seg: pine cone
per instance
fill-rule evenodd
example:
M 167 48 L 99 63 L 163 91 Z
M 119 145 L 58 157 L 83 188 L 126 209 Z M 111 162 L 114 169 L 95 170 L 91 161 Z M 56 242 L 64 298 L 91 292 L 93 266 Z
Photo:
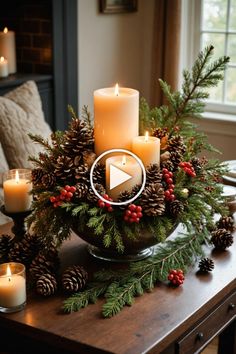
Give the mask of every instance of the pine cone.
M 192 161 L 190 161 L 196 173 L 201 171 L 202 167 L 202 166 L 200 158 L 196 157 L 195 157 L 190 160 Z
M 37 281 L 36 284 L 36 289 L 37 293 L 43 296 L 49 296 L 54 295 L 57 289 L 57 283 L 56 278 L 52 275 L 48 273 L 45 274 L 40 276 Z
M 89 188 L 87 195 L 87 197 L 88 201 L 89 201 L 93 203 L 97 203 L 97 202 L 99 199 L 95 193 L 94 192 L 92 188 Z M 102 195 L 106 193 L 106 191 L 104 187 L 103 186 L 103 185 L 97 183 L 93 185 L 95 186 L 94 187 L 99 194 Z
M 152 133 L 153 136 L 158 138 L 161 139 L 166 136 L 168 135 L 168 131 L 167 128 L 161 128 L 159 127 L 155 129 Z
M 62 285 L 64 290 L 71 293 L 76 292 L 82 290 L 85 286 L 87 282 L 88 278 L 88 274 L 87 272 L 83 267 L 79 266 L 71 266 L 65 270 L 62 276 Z
M 83 152 L 82 153 L 83 159 L 83 163 L 88 165 L 89 168 L 89 170 L 96 159 L 96 154 L 92 151 L 85 151 Z
M 142 205 L 143 211 L 144 213 L 149 216 L 153 216 L 162 215 L 165 211 L 165 203 L 164 190 L 161 184 L 157 183 L 158 184 L 151 183 L 146 187 L 141 195 L 140 202 L 141 207 Z
M 210 234 L 212 235 L 211 239 L 211 242 L 214 244 L 215 248 L 224 250 L 229 247 L 233 244 L 233 237 L 229 230 L 223 229 L 219 229 L 215 231 L 214 231 Z
M 8 256 L 12 243 L 12 236 L 7 234 L 2 234 L 0 238 L 0 262 L 4 262 L 8 261 Z
M 66 156 L 59 156 L 57 159 L 55 166 L 55 170 L 54 172 L 57 179 L 62 180 L 67 180 L 73 176 L 73 168 L 74 166 L 73 161 L 70 157 Z
M 68 156 L 73 156 L 82 154 L 83 151 L 88 150 L 92 150 L 94 142 L 93 131 L 94 130 L 90 128 L 86 122 L 79 119 L 75 119 L 73 118 L 70 124 L 69 129 L 69 130 L 65 132 L 65 141 L 63 145 L 62 143 L 62 148 Z
M 11 261 L 20 262 L 24 264 L 26 266 L 30 265 L 32 261 L 35 257 L 39 251 L 40 247 L 42 246 L 40 241 L 37 237 L 36 235 L 31 235 L 27 233 L 24 236 L 20 242 L 14 242 L 11 247 L 9 251 L 9 260 Z
M 184 140 L 182 136 L 178 135 L 174 136 L 168 141 L 168 148 L 167 148 L 170 153 L 170 159 L 173 165 L 174 169 L 175 170 L 178 166 L 181 161 L 182 161 L 184 153 L 186 152 L 186 145 L 184 144 Z
M 230 231 L 234 231 L 234 218 L 230 216 L 222 216 L 218 222 L 216 224 L 219 229 L 225 229 Z
M 97 183 L 100 184 L 105 185 L 105 165 L 98 162 L 95 166 L 93 173 L 93 183 Z
M 208 258 L 204 258 L 200 260 L 199 265 L 199 270 L 202 272 L 208 272 L 213 270 L 214 268 L 214 263 L 212 259 Z
M 77 183 L 75 187 L 76 187 L 76 190 L 74 194 L 75 196 L 75 198 L 80 199 L 84 198 L 87 194 L 88 190 L 88 188 L 87 184 L 83 183 Z
M 42 178 L 44 174 L 43 170 L 40 168 L 36 168 L 38 169 L 33 169 L 31 173 L 31 175 L 32 181 L 34 186 L 37 186 L 42 184 Z
M 155 183 L 161 183 L 162 177 L 162 172 L 161 174 L 160 169 L 158 165 L 159 164 L 150 164 L 146 169 L 146 184 Z
M 169 169 L 167 170 L 173 172 L 175 167 L 171 160 L 170 159 L 166 159 L 166 160 L 161 161 L 160 165 L 161 167 L 161 169 L 165 168 Z M 170 153 L 170 157 L 171 159 L 171 155 Z
M 50 246 L 49 250 L 40 251 L 38 254 L 33 260 L 30 266 L 29 271 L 32 280 L 37 280 L 41 275 L 46 273 L 55 274 L 59 266 L 59 260 L 58 253 L 54 246 Z
M 44 188 L 49 189 L 53 187 L 54 187 L 54 186 L 56 182 L 56 178 L 55 174 L 47 173 L 46 173 L 42 176 L 41 181 L 41 182 L 44 187 Z
M 181 214 L 182 214 L 184 210 L 184 206 L 182 202 L 178 200 L 175 200 L 171 202 L 169 208 L 170 208 L 170 212 L 172 216 L 177 217 Z
M 75 177 L 80 183 L 85 182 L 85 183 L 89 181 L 89 169 L 87 164 L 82 164 L 84 165 L 81 165 L 75 168 Z

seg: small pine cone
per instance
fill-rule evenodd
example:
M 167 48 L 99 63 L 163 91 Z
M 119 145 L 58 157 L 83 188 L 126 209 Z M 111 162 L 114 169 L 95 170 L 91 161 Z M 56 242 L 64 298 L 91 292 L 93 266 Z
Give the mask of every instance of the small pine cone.
M 56 161 L 55 167 L 55 171 L 54 171 L 56 178 L 61 180 L 66 180 L 72 177 L 73 173 L 73 168 L 74 166 L 73 161 L 70 157 L 66 156 L 59 156 Z
M 217 228 L 221 229 L 225 229 L 230 231 L 234 231 L 234 218 L 231 216 L 222 216 L 218 222 L 216 223 L 217 227 Z
M 178 135 L 174 135 L 176 136 L 171 137 L 168 142 L 168 151 L 170 152 L 174 152 L 178 151 L 182 156 L 186 151 L 186 145 L 184 144 L 184 140 L 182 136 Z
M 215 248 L 224 250 L 229 247 L 233 244 L 233 236 L 230 231 L 229 231 L 225 229 L 219 229 L 215 231 L 214 231 L 210 234 L 212 235 L 211 239 L 211 242 L 214 244 Z
M 74 194 L 75 198 L 80 199 L 84 198 L 87 194 L 88 190 L 88 185 L 84 183 L 78 183 L 75 185 L 76 189 L 76 190 Z
M 20 262 L 27 266 L 31 264 L 32 261 L 38 253 L 42 245 L 40 241 L 37 237 L 36 235 L 31 235 L 27 233 L 26 233 L 20 242 L 14 242 L 11 247 L 9 251 L 9 260 L 11 261 Z
M 184 210 L 184 206 L 182 202 L 178 200 L 175 200 L 171 202 L 169 208 L 170 208 L 170 212 L 172 216 L 177 217 L 182 214 Z
M 97 203 L 97 202 L 99 199 L 97 195 L 95 194 L 92 188 L 89 188 L 87 195 L 87 197 L 88 201 L 93 203 Z M 103 185 L 97 183 L 93 185 L 95 186 L 94 187 L 99 194 L 100 195 L 102 195 L 106 193 L 106 191 L 104 187 L 103 186 Z
M 147 184 L 154 183 L 161 183 L 162 177 L 162 173 L 160 171 L 159 165 L 157 164 L 150 164 L 146 169 L 146 182 Z
M 83 159 L 83 163 L 89 166 L 89 170 L 96 159 L 96 154 L 92 151 L 88 151 L 90 150 L 82 152 Z
M 37 280 L 41 275 L 46 273 L 55 274 L 59 266 L 59 259 L 57 250 L 52 246 L 49 250 L 43 251 L 45 252 L 41 251 L 39 253 L 34 259 L 31 264 L 29 269 L 30 275 L 33 280 Z
M 45 274 L 40 276 L 37 281 L 36 284 L 36 289 L 37 293 L 43 296 L 49 296 L 54 295 L 57 289 L 57 282 L 55 277 L 49 273 L 47 273 Z
M 0 262 L 3 262 L 8 261 L 8 256 L 12 243 L 12 236 L 11 236 L 7 234 L 2 234 L 0 238 Z
M 156 128 L 152 133 L 153 136 L 158 138 L 161 139 L 166 136 L 168 135 L 168 131 L 167 128 L 162 128 L 158 127 L 160 128 Z
M 82 164 L 84 165 L 81 165 L 75 168 L 75 177 L 80 183 L 85 182 L 87 182 L 89 179 L 89 168 L 87 164 Z
M 42 178 L 44 174 L 43 170 L 40 168 L 36 168 L 38 169 L 33 169 L 31 173 L 31 175 L 32 181 L 34 186 L 37 186 L 42 184 Z
M 141 207 L 142 205 L 143 211 L 144 213 L 149 216 L 153 216 L 162 215 L 165 211 L 165 199 L 163 186 L 159 183 L 155 184 L 152 183 L 147 186 L 144 190 L 141 195 L 140 202 Z
M 192 161 L 190 161 L 195 171 L 196 172 L 200 172 L 202 168 L 202 166 L 200 158 L 196 157 L 195 157 L 190 160 Z
M 54 186 L 56 182 L 56 177 L 55 175 L 50 173 L 47 173 L 42 176 L 41 181 L 42 185 L 47 189 L 49 189 L 53 187 L 54 187 Z
M 79 266 L 71 266 L 65 270 L 62 276 L 62 285 L 64 290 L 71 293 L 80 291 L 84 288 L 87 282 L 88 278 L 88 274 L 86 270 L 83 267 Z
M 174 166 L 174 165 L 170 159 L 166 160 L 161 161 L 161 169 L 165 168 L 169 169 L 167 170 L 173 172 L 175 167 Z
M 93 183 L 98 183 L 104 185 L 105 185 L 105 165 L 100 163 L 101 162 L 98 162 L 95 167 L 93 173 Z
M 199 270 L 202 272 L 208 272 L 213 270 L 214 268 L 214 263 L 212 259 L 208 258 L 205 258 L 201 259 L 198 266 L 199 266 Z

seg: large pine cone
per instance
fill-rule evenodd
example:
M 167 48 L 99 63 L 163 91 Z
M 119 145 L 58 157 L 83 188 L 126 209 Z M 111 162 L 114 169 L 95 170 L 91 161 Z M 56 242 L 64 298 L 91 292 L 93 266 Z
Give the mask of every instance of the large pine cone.
M 159 164 L 150 164 L 146 169 L 146 184 L 155 183 L 161 183 L 162 177 L 162 172 L 161 174 L 160 169 L 158 165 Z
M 55 166 L 55 170 L 54 172 L 57 179 L 62 180 L 66 180 L 70 179 L 73 175 L 73 169 L 74 165 L 73 161 L 70 157 L 66 156 L 59 156 L 57 159 Z
M 8 261 L 8 256 L 10 249 L 12 245 L 12 236 L 7 234 L 2 234 L 0 237 L 0 262 L 4 262 Z
M 142 205 L 143 211 L 144 213 L 149 216 L 153 216 L 162 215 L 165 211 L 165 203 L 164 190 L 162 185 L 158 183 L 157 184 L 151 183 L 146 187 L 141 195 L 140 202 L 141 207 Z
M 88 278 L 88 274 L 87 272 L 83 267 L 79 266 L 71 266 L 65 270 L 62 276 L 62 285 L 64 290 L 71 293 L 76 292 L 82 290 L 85 286 L 87 282 Z
M 40 276 L 37 281 L 36 284 L 36 289 L 37 293 L 43 296 L 49 296 L 54 295 L 57 289 L 57 283 L 56 278 L 51 274 L 47 273 L 45 274 Z
M 204 258 L 200 260 L 199 265 L 199 270 L 202 272 L 208 272 L 213 270 L 214 268 L 214 263 L 212 259 L 208 258 Z
M 172 216 L 177 217 L 181 214 L 182 214 L 184 210 L 184 206 L 182 202 L 178 200 L 175 200 L 171 202 L 169 208 L 170 208 L 170 212 Z
M 75 198 L 79 199 L 83 199 L 87 194 L 88 190 L 88 185 L 84 183 L 77 183 L 75 187 L 76 187 L 75 195 L 74 193 Z
M 225 229 L 219 229 L 215 231 L 214 231 L 210 234 L 212 235 L 211 239 L 211 242 L 214 244 L 215 248 L 224 250 L 229 247 L 233 244 L 233 237 L 230 231 L 229 231 Z
M 72 119 L 71 124 L 70 122 L 69 130 L 65 132 L 65 141 L 63 145 L 62 144 L 62 148 L 68 156 L 72 156 L 81 154 L 83 151 L 88 150 L 92 150 L 94 142 L 93 131 L 87 124 L 86 122 L 81 120 L 77 118 L 78 119 Z
M 49 250 L 40 251 L 36 257 L 33 260 L 30 266 L 29 270 L 32 280 L 37 280 L 41 275 L 46 273 L 55 274 L 59 266 L 59 261 L 58 252 L 54 246 L 50 246 Z
M 54 187 L 54 186 L 56 182 L 56 178 L 55 174 L 50 173 L 46 173 L 42 176 L 41 181 L 41 182 L 45 189 L 49 189 L 53 187 Z
M 222 216 L 216 224 L 219 229 L 224 229 L 232 231 L 234 231 L 234 218 L 231 216 Z
M 98 197 L 94 192 L 92 188 L 89 188 L 87 195 L 87 199 L 92 203 L 94 203 L 94 204 L 98 202 L 99 198 Z M 102 195 L 106 194 L 106 191 L 102 184 L 95 183 L 94 186 L 94 187 L 99 194 L 99 195 L 103 196 Z
M 31 235 L 27 233 L 24 236 L 20 242 L 14 242 L 11 247 L 9 251 L 9 260 L 11 261 L 20 262 L 27 266 L 31 264 L 32 261 L 38 253 L 42 245 L 40 241 L 37 236 L 38 235 Z
M 99 161 L 95 166 L 93 173 L 93 183 L 97 183 L 100 184 L 105 185 L 105 165 L 100 163 Z

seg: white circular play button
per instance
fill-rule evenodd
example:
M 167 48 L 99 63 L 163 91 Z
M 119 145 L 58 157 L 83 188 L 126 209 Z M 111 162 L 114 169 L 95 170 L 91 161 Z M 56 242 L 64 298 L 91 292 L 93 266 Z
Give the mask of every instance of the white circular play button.
M 109 155 L 114 157 L 114 154 L 121 153 L 124 155 L 130 155 L 135 162 L 139 167 L 142 173 L 141 180 L 141 186 L 137 193 L 131 198 L 121 202 L 115 201 L 109 201 L 109 204 L 116 205 L 123 205 L 131 203 L 136 199 L 137 199 L 142 192 L 145 186 L 146 180 L 146 173 L 145 168 L 141 160 L 133 153 L 127 150 L 123 149 L 112 149 L 106 151 L 99 156 L 94 162 L 91 168 L 90 173 L 90 183 L 93 190 L 97 197 L 107 203 L 107 200 L 101 195 L 97 191 L 93 182 L 93 177 L 94 169 L 97 163 L 102 159 L 107 161 L 111 160 L 111 164 L 106 164 L 106 174 L 107 178 L 108 190 L 106 191 L 109 196 L 113 197 L 113 195 L 117 193 L 117 190 L 121 192 L 127 191 L 127 185 L 132 185 L 136 184 L 137 177 L 137 173 L 132 173 L 132 169 L 129 171 L 125 170 L 125 164 L 119 163 L 121 164 L 116 165 L 112 163 L 112 157 L 110 160 Z

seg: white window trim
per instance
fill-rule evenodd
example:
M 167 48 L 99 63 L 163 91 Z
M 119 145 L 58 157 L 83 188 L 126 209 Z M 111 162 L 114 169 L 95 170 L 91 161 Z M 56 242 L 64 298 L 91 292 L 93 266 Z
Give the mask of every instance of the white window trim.
M 180 63 L 179 70 L 180 74 L 179 81 L 179 86 L 181 89 L 182 79 L 182 75 L 183 69 L 191 69 L 192 65 L 198 54 L 201 46 L 197 46 L 196 43 L 199 43 L 200 29 L 201 25 L 199 20 L 201 16 L 200 17 L 201 7 L 201 0 L 182 0 L 181 28 L 181 42 Z M 206 103 L 206 111 L 203 115 L 205 119 L 213 120 L 214 119 L 218 121 L 220 120 L 232 122 L 236 122 L 236 107 L 233 105 L 225 105 L 217 103 Z

